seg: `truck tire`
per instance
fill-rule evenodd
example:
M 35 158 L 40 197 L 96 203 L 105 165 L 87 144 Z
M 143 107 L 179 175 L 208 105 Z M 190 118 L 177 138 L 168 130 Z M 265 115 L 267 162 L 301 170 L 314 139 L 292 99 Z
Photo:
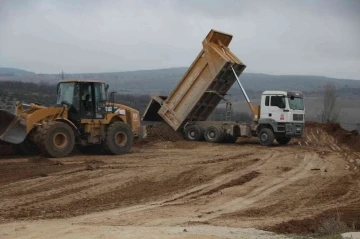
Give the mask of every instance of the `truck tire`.
M 53 121 L 45 125 L 41 132 L 40 144 L 40 148 L 47 156 L 55 158 L 64 157 L 71 153 L 74 147 L 75 143 L 75 138 L 74 133 L 71 127 L 65 123 Z
M 269 146 L 273 144 L 274 138 L 274 134 L 272 130 L 268 128 L 262 128 L 259 133 L 258 137 L 261 145 L 265 146 Z
M 116 155 L 124 154 L 129 152 L 133 144 L 134 137 L 131 129 L 130 126 L 122 122 L 116 122 L 111 124 L 108 128 L 107 133 L 105 140 L 104 146 L 104 150 L 108 153 Z
M 206 141 L 215 143 L 219 143 L 219 142 L 223 141 L 225 135 L 224 134 L 221 128 L 216 126 L 210 126 L 208 127 L 207 127 L 204 133 L 204 137 Z
M 37 145 L 27 136 L 23 142 L 19 144 L 14 144 L 13 146 L 13 150 L 18 154 L 24 156 L 32 156 L 36 155 L 40 153 L 40 151 Z
M 199 126 L 195 125 L 191 125 L 185 128 L 185 136 L 184 136 L 186 140 L 191 141 L 201 141 L 203 138 L 203 131 Z
M 291 137 L 284 136 L 282 137 L 277 137 L 276 140 L 280 145 L 285 145 L 289 143 L 291 139 Z

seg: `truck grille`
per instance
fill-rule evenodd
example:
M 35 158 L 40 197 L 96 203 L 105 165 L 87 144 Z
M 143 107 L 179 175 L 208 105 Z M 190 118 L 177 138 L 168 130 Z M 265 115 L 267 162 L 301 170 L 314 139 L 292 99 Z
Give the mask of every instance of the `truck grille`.
M 304 117 L 304 115 L 302 114 L 293 114 L 293 120 L 296 121 L 303 121 Z

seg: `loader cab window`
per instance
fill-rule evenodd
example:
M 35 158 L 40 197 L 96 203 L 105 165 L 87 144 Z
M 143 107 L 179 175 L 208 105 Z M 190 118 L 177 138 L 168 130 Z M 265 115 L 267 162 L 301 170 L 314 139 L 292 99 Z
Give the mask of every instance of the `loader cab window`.
M 282 109 L 286 108 L 285 97 L 286 96 L 271 96 L 271 101 L 270 105 L 273 106 L 274 106 L 278 107 Z
M 81 89 L 81 93 L 80 98 L 81 96 L 81 102 L 80 106 L 81 110 L 81 114 L 83 118 L 93 118 L 93 99 L 92 88 L 92 84 L 82 84 L 80 88 Z
M 105 114 L 105 107 L 106 99 L 105 88 L 105 84 L 101 83 L 96 83 L 94 84 L 95 98 L 95 102 L 96 106 L 95 111 L 95 118 L 104 118 Z
M 75 83 L 61 83 L 58 85 L 57 100 L 57 104 L 60 105 L 64 103 L 72 105 L 73 104 L 73 100 L 75 85 Z

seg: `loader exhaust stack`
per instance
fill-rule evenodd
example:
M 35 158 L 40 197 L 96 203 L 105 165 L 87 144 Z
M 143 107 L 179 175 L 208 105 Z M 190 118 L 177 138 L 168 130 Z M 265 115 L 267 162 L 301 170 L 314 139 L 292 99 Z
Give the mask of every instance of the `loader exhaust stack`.
M 26 137 L 26 126 L 22 124 L 21 123 L 21 119 L 15 115 L 9 112 L 4 110 L 0 110 L 0 140 L 10 143 L 17 144 L 23 142 Z

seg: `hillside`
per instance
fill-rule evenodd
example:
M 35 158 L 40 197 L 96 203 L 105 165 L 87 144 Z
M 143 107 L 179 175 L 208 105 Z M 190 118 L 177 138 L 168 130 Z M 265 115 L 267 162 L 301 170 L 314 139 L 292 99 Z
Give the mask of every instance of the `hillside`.
M 30 76 L 35 75 L 35 73 L 19 69 L 14 68 L 10 68 L 0 67 L 0 76 Z
M 65 74 L 65 79 L 98 79 L 110 84 L 111 89 L 121 93 L 129 93 L 138 95 L 161 94 L 169 94 L 183 76 L 187 69 L 186 67 L 149 70 L 144 70 L 123 72 L 93 73 Z M 360 80 L 337 79 L 319 76 L 297 75 L 275 75 L 248 73 L 244 72 L 240 78 L 246 90 L 252 95 L 256 97 L 264 90 L 274 90 L 278 89 L 289 90 L 299 90 L 305 92 L 318 94 L 322 91 L 324 84 L 329 82 L 336 85 L 342 97 L 349 98 L 360 95 Z M 60 74 L 26 74 L 20 75 L 10 71 L 11 74 L 5 76 L 0 74 L 0 81 L 12 81 L 35 82 L 37 83 L 44 82 L 51 84 L 56 84 L 60 79 Z M 237 100 L 241 99 L 242 95 L 237 84 L 236 83 L 228 93 L 234 97 L 232 100 Z M 9 69 L 7 68 L 0 68 L 1 69 Z

